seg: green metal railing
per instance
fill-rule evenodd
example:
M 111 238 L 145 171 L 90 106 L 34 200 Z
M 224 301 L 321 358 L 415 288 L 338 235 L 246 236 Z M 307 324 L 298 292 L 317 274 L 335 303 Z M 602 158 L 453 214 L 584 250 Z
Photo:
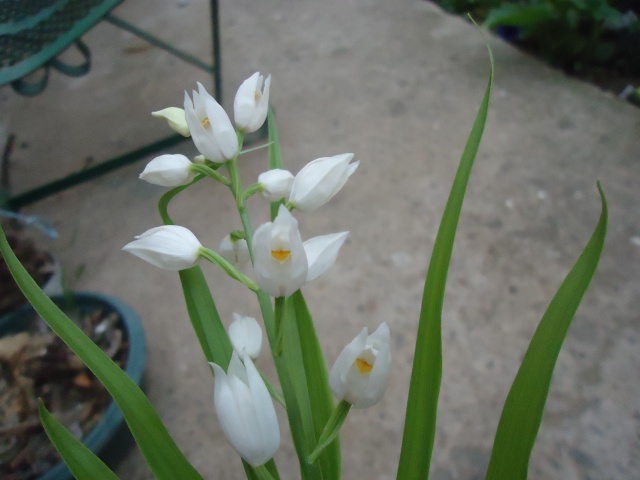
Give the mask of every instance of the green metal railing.
M 0 0 L 0 85 L 10 84 L 18 93 L 29 96 L 38 94 L 46 87 L 49 67 L 69 75 L 76 76 L 88 72 L 90 68 L 90 56 L 88 48 L 80 41 L 80 37 L 102 19 L 137 36 L 147 42 L 212 75 L 214 96 L 220 103 L 222 94 L 218 6 L 217 0 L 210 0 L 212 55 L 213 64 L 209 64 L 140 29 L 109 12 L 122 0 L 20 0 Z M 0 185 L 0 209 L 17 210 L 27 205 L 137 161 L 156 152 L 166 149 L 186 139 L 180 135 L 175 134 L 126 153 L 24 192 L 12 196 L 8 190 L 9 150 L 3 159 L 2 171 L 4 180 Z M 57 60 L 55 56 L 74 43 L 86 61 L 80 65 L 67 65 Z M 38 81 L 28 83 L 22 78 L 41 68 L 45 70 Z M 34 29 L 42 28 L 42 33 L 38 32 L 34 35 Z M 58 28 L 57 36 L 51 37 L 56 28 Z M 34 38 L 39 39 L 39 43 L 33 44 Z M 56 19 L 63 24 L 56 23 Z

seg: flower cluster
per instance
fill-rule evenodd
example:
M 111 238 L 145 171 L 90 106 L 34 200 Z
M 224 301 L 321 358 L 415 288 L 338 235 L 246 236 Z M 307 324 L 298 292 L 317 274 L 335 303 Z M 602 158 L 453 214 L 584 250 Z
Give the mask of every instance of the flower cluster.
M 211 261 L 231 276 L 259 294 L 274 297 L 277 344 L 272 346 L 274 356 L 280 356 L 286 298 L 326 273 L 334 264 L 349 232 L 325 234 L 303 241 L 293 211 L 310 212 L 324 205 L 340 191 L 359 164 L 351 153 L 319 158 L 310 162 L 295 175 L 285 169 L 271 169 L 259 175 L 256 183 L 243 192 L 236 164 L 245 134 L 261 129 L 267 116 L 271 78 L 255 73 L 240 85 L 234 101 L 234 125 L 225 111 L 200 83 L 190 96 L 185 92 L 183 109 L 171 107 L 153 113 L 154 117 L 164 118 L 170 127 L 184 136 L 190 136 L 201 155 L 191 160 L 181 154 L 166 154 L 153 159 L 139 176 L 142 180 L 164 187 L 183 187 L 209 176 L 232 190 L 243 224 L 243 230 L 235 230 L 222 239 L 218 252 L 204 247 L 191 231 L 182 226 L 166 225 L 149 229 L 122 249 L 158 267 L 169 270 L 182 270 L 195 267 L 201 258 Z M 257 468 L 268 462 L 279 448 L 280 434 L 272 396 L 273 389 L 253 364 L 262 351 L 262 328 L 256 319 L 235 313 L 227 337 L 234 350 L 231 358 L 211 365 L 215 375 L 214 404 L 220 424 L 230 443 L 247 463 Z M 340 354 L 329 375 L 329 386 L 340 402 L 335 411 L 344 411 L 344 405 L 360 408 L 372 406 L 380 400 L 386 387 L 390 372 L 389 329 L 384 322 L 371 336 L 365 328 Z M 256 192 L 267 201 L 279 204 L 274 220 L 261 225 L 252 234 L 243 203 Z M 341 423 L 328 421 L 326 436 L 336 435 Z M 252 264 L 252 279 L 240 272 L 248 263 Z M 310 463 L 318 456 L 316 451 L 310 458 Z

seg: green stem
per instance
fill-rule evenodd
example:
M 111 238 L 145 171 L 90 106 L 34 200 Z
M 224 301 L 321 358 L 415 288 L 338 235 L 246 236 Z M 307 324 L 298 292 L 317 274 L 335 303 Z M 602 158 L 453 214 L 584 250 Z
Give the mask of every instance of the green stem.
M 275 480 L 273 476 L 271 474 L 267 469 L 265 465 L 262 465 L 257 467 L 253 467 L 254 472 L 255 472 L 259 480 Z
M 244 202 L 242 193 L 242 189 L 241 180 L 237 166 L 236 158 L 226 162 L 225 165 L 229 174 L 230 182 L 229 186 L 235 199 L 238 210 L 244 210 Z
M 351 404 L 342 399 L 336 406 L 325 426 L 318 440 L 318 444 L 312 453 L 308 456 L 308 463 L 314 463 L 325 448 L 333 442 L 338 434 L 351 408 Z
M 246 200 L 255 194 L 262 191 L 264 189 L 263 188 L 262 184 L 258 183 L 256 183 L 250 187 L 244 192 L 243 196 L 244 200 Z
M 286 308 L 286 297 L 275 297 L 275 309 L 274 313 L 275 317 L 276 339 L 275 352 L 274 352 L 277 357 L 281 356 L 283 349 L 283 326 Z
M 197 164 L 193 164 L 190 168 L 191 170 L 205 175 L 223 184 L 228 186 L 230 184 L 230 180 L 223 175 L 219 173 L 215 170 L 205 165 Z
M 218 266 L 231 277 L 241 282 L 251 290 L 255 292 L 259 291 L 259 286 L 245 275 L 238 270 L 229 262 L 217 253 L 204 247 L 201 247 L 199 252 L 202 257 Z
M 243 155 L 252 152 L 269 147 L 271 146 L 273 142 L 268 142 L 268 143 L 258 146 L 254 147 L 249 149 L 243 150 L 239 153 L 239 155 Z
M 276 401 L 286 410 L 286 404 L 284 399 L 281 393 L 277 391 L 267 376 L 260 372 L 262 378 L 272 398 Z

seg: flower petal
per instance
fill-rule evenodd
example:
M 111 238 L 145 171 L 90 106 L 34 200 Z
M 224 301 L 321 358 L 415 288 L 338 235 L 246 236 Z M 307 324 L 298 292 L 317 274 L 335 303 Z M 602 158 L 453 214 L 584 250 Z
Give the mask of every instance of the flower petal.
M 258 357 L 262 348 L 262 330 L 256 319 L 254 318 L 233 313 L 234 320 L 229 327 L 228 335 L 234 348 L 241 356 L 245 354 L 254 360 Z
M 306 281 L 308 283 L 318 278 L 328 271 L 334 264 L 340 249 L 347 237 L 349 232 L 337 233 L 314 237 L 304 242 L 304 247 L 308 263 L 308 271 Z

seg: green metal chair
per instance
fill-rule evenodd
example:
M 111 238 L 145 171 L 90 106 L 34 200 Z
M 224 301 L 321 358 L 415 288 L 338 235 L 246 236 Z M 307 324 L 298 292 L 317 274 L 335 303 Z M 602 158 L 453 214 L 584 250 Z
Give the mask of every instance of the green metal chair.
M 213 75 L 214 95 L 221 103 L 221 73 L 218 10 L 218 0 L 210 0 L 213 63 L 208 64 L 139 29 L 121 18 L 114 16 L 111 12 L 123 0 L 0 0 L 0 86 L 10 85 L 18 94 L 29 96 L 37 95 L 46 88 L 51 68 L 68 76 L 80 76 L 89 72 L 91 65 L 90 49 L 81 41 L 81 36 L 102 20 L 106 21 L 135 35 L 152 44 Z M 21 207 L 135 161 L 176 144 L 185 138 L 176 134 L 67 176 L 12 197 L 0 188 L 0 208 L 16 210 Z M 60 60 L 58 56 L 73 44 L 84 59 L 80 64 L 70 65 Z

